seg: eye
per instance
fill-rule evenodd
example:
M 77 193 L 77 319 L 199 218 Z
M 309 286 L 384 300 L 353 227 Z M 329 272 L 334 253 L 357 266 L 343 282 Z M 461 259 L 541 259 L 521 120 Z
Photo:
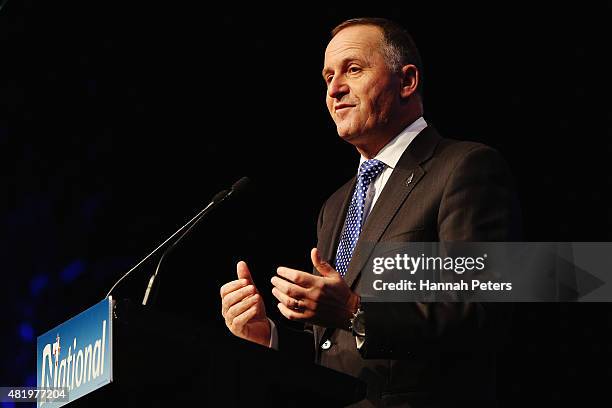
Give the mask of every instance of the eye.
M 349 73 L 357 73 L 361 71 L 361 68 L 359 66 L 353 65 L 349 67 L 348 70 Z
M 333 75 L 328 75 L 325 79 L 325 83 L 329 85 L 333 79 Z

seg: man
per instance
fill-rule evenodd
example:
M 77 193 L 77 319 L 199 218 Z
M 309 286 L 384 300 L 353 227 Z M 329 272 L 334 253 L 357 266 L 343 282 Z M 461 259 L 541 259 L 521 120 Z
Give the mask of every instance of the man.
M 305 335 L 316 344 L 301 351 L 314 350 L 314 358 L 318 363 L 360 378 L 368 383 L 368 395 L 360 406 L 490 406 L 494 400 L 493 368 L 489 343 L 499 312 L 489 305 L 456 303 L 360 304 L 361 273 L 371 253 L 371 243 L 385 242 L 478 241 L 506 241 L 517 239 L 518 214 L 507 167 L 496 151 L 484 145 L 441 138 L 423 119 L 421 61 L 412 39 L 402 28 L 385 19 L 349 19 L 334 29 L 325 53 L 323 77 L 327 87 L 326 103 L 340 137 L 354 146 L 362 157 L 358 174 L 330 197 L 322 207 L 318 221 L 318 244 L 311 252 L 314 274 L 280 266 L 271 281 L 279 310 L 288 320 L 304 322 L 309 330 L 296 333 L 270 321 L 246 263 L 237 264 L 238 279 L 221 287 L 222 314 L 230 331 L 237 336 L 263 345 L 281 349 L 296 346 Z

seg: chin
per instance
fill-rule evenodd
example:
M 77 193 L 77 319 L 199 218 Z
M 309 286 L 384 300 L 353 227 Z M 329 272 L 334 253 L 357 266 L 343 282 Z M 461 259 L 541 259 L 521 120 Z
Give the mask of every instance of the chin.
M 337 127 L 337 132 L 340 138 L 347 140 L 351 139 L 354 135 L 350 130 L 345 128 Z
M 342 131 L 338 128 L 338 134 L 340 138 L 349 143 L 355 145 L 358 140 L 360 139 L 359 134 L 346 130 Z
M 354 127 L 350 125 L 352 125 L 352 124 L 346 121 L 342 121 L 342 122 L 336 124 L 336 129 L 338 134 L 341 138 L 346 140 L 350 138 L 354 135 L 355 131 Z

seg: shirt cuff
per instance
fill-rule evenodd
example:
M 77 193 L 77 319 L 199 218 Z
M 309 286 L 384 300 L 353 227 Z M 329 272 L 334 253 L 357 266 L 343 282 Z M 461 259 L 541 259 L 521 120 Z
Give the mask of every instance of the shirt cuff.
M 268 319 L 270 323 L 270 342 L 268 347 L 278 351 L 278 331 L 276 327 L 276 326 L 272 320 L 268 318 Z
M 356 343 L 358 351 L 360 348 L 361 350 L 361 348 L 365 342 L 365 336 L 355 336 Z

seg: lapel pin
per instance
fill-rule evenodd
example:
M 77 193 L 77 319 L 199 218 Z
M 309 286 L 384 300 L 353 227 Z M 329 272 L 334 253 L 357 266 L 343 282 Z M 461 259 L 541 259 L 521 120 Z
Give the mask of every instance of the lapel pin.
M 414 173 L 411 173 L 409 177 L 406 179 L 405 184 L 407 186 L 409 186 L 411 183 L 413 179 Z

